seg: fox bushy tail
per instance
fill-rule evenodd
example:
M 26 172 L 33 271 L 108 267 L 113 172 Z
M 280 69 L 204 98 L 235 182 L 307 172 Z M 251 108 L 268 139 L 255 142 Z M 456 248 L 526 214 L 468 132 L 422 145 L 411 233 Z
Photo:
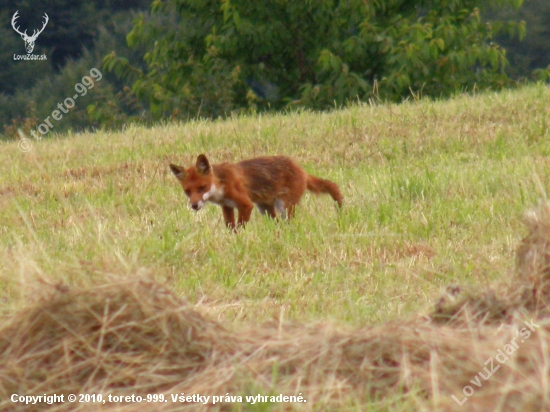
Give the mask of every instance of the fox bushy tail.
M 328 180 L 319 178 L 308 174 L 307 183 L 307 189 L 313 193 L 318 194 L 325 193 L 330 195 L 334 201 L 336 201 L 339 207 L 342 207 L 342 195 L 337 184 Z

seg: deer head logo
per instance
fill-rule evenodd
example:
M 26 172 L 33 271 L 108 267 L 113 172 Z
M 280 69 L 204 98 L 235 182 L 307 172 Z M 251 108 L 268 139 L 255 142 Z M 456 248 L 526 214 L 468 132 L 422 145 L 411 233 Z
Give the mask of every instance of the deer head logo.
M 16 21 L 18 17 L 18 11 L 16 11 L 12 18 L 11 24 L 14 30 L 19 34 L 20 34 L 25 43 L 25 47 L 28 54 L 32 53 L 35 45 L 35 42 L 39 34 L 43 31 L 47 24 L 49 20 L 48 14 L 44 13 L 44 18 L 45 20 L 41 29 L 39 30 L 34 30 L 32 36 L 28 36 L 26 32 L 21 32 L 17 26 L 16 28 Z

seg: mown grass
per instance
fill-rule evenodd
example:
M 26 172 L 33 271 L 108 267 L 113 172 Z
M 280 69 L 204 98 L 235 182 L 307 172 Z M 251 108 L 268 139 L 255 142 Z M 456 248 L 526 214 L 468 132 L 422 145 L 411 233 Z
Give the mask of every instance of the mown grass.
M 331 319 L 355 325 L 378 324 L 430 306 L 442 287 L 451 283 L 485 285 L 512 269 L 514 249 L 523 232 L 519 220 L 523 211 L 534 205 L 548 188 L 550 145 L 548 126 L 550 90 L 542 84 L 515 91 L 458 97 L 444 102 L 419 101 L 397 105 L 363 105 L 329 113 L 299 113 L 162 125 L 148 129 L 132 125 L 121 133 L 103 132 L 45 138 L 23 154 L 14 142 L 0 142 L 0 271 L 5 299 L 10 303 L 18 293 L 16 279 L 38 273 L 75 284 L 85 284 L 99 272 L 120 273 L 130 276 L 146 270 L 222 320 L 240 322 L 262 322 L 276 317 L 303 321 Z M 329 197 L 305 196 L 294 220 L 279 223 L 263 218 L 255 211 L 248 227 L 236 235 L 224 229 L 220 208 L 212 205 L 196 213 L 188 209 L 186 197 L 168 169 L 168 162 L 190 165 L 198 153 L 206 153 L 213 162 L 234 161 L 260 155 L 286 154 L 296 159 L 308 172 L 338 182 L 344 196 L 344 210 L 337 211 Z

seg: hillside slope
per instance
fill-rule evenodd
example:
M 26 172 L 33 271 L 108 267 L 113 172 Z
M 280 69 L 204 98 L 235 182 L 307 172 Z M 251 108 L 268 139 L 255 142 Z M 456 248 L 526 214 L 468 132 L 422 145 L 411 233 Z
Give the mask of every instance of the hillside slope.
M 518 220 L 524 210 L 535 204 L 548 188 L 550 142 L 547 124 L 550 107 L 550 89 L 540 84 L 516 91 L 459 97 L 443 102 L 420 101 L 398 105 L 364 105 L 334 112 L 242 117 L 217 122 L 199 121 L 186 124 L 167 124 L 148 129 L 130 125 L 124 132 L 56 136 L 33 143 L 29 152 L 21 152 L 16 143 L 0 142 L 0 258 L 5 298 L 10 303 L 18 287 L 11 280 L 42 273 L 69 284 L 88 285 L 98 273 L 154 272 L 156 278 L 168 282 L 175 292 L 203 305 L 220 320 L 261 321 L 281 317 L 303 321 L 332 318 L 355 325 L 377 324 L 417 310 L 429 308 L 442 287 L 452 283 L 484 285 L 511 270 L 512 253 L 523 231 Z M 235 161 L 258 155 L 285 154 L 293 157 L 309 172 L 339 183 L 344 197 L 344 209 L 339 213 L 329 198 L 306 195 L 293 221 L 281 224 L 262 218 L 255 210 L 248 228 L 235 236 L 224 228 L 220 209 L 213 204 L 197 213 L 188 209 L 186 197 L 168 169 L 168 162 L 190 165 L 198 153 L 206 153 L 214 162 Z

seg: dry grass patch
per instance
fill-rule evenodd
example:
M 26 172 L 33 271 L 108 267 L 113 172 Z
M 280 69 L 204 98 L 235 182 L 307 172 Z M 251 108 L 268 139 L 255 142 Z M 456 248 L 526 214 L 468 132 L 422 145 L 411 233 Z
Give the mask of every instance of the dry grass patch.
M 246 324 L 238 328 L 228 329 L 205 314 L 206 305 L 193 306 L 153 280 L 123 278 L 104 279 L 89 287 L 71 287 L 61 284 L 34 284 L 33 299 L 5 318 L 0 334 L 0 410 L 85 410 L 249 410 L 253 407 L 260 410 L 399 410 L 538 411 L 549 408 L 550 316 L 548 309 L 550 270 L 550 205 L 545 203 L 539 209 L 528 214 L 529 233 L 518 248 L 516 272 L 507 286 L 496 285 L 485 291 L 465 293 L 460 286 L 449 287 L 430 316 L 410 316 L 374 327 L 351 329 L 324 322 L 305 324 L 285 321 L 283 311 L 279 318 L 261 325 Z M 62 403 L 29 406 L 9 401 L 13 393 L 29 395 L 83 393 L 108 395 L 163 394 L 169 402 L 159 404 L 109 403 L 99 405 Z M 246 397 L 258 394 L 303 396 L 308 402 L 294 403 L 252 404 Z M 171 394 L 211 396 L 207 404 L 173 403 Z M 242 402 L 221 402 L 212 406 L 212 396 L 242 396 Z M 462 410 L 458 402 L 467 403 Z

